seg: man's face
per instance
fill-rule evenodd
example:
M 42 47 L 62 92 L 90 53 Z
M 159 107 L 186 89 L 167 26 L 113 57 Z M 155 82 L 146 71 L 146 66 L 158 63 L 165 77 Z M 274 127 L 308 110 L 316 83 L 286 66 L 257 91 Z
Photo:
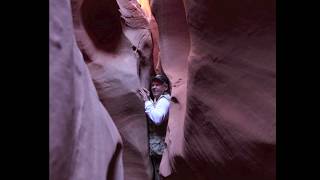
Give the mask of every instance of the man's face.
M 151 89 L 152 93 L 155 98 L 159 98 L 167 89 L 168 88 L 166 83 L 163 83 L 159 81 L 155 80 L 156 81 L 153 81 L 151 85 Z

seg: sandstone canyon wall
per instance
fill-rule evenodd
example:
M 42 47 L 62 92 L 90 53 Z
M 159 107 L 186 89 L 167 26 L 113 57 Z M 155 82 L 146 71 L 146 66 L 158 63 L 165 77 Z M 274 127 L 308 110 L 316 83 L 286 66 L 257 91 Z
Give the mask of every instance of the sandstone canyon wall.
M 143 103 L 138 97 L 136 91 L 139 87 L 148 87 L 149 83 L 149 79 L 152 67 L 152 39 L 147 18 L 136 1 L 118 0 L 73 0 L 73 12 L 75 31 L 79 47 L 86 57 L 86 62 L 101 102 L 109 113 L 118 129 L 123 141 L 123 153 L 124 179 L 140 180 L 152 178 L 152 171 L 150 162 L 148 157 L 147 134 L 147 126 Z
M 122 154 L 123 148 L 121 137 L 112 119 L 99 100 L 99 98 L 94 86 L 91 76 L 75 40 L 72 19 L 70 1 L 66 0 L 50 0 L 50 19 L 49 24 L 50 28 L 49 39 L 50 90 L 49 97 L 50 102 L 49 129 L 49 152 L 50 150 L 49 165 L 50 171 L 49 180 L 123 180 L 124 178 Z
M 166 141 L 168 148 L 163 157 L 159 171 L 167 180 L 210 179 L 229 180 L 238 179 L 253 180 L 260 179 L 275 180 L 275 147 L 276 143 L 275 92 L 276 87 L 275 30 L 275 0 L 251 1 L 223 0 L 160 0 L 140 1 L 141 6 L 134 0 L 50 0 L 50 179 L 114 179 L 137 180 L 151 179 L 151 165 L 148 158 L 147 135 L 147 125 L 142 102 L 138 98 L 136 91 L 139 87 L 148 87 L 150 76 L 157 72 L 163 72 L 167 74 L 172 83 L 172 95 L 174 99 L 171 106 Z M 82 162 L 91 162 L 86 165 Z
M 276 112 L 275 107 L 276 94 L 275 21 L 275 1 L 269 0 L 259 1 L 211 0 L 165 0 L 161 1 L 153 0 L 150 4 L 159 26 L 161 63 L 164 70 L 173 82 L 172 96 L 177 97 L 178 102 L 171 107 L 167 141 L 169 145 L 167 154 L 162 162 L 161 170 L 164 175 L 169 175 L 167 179 L 218 179 L 228 180 L 239 179 L 275 179 Z

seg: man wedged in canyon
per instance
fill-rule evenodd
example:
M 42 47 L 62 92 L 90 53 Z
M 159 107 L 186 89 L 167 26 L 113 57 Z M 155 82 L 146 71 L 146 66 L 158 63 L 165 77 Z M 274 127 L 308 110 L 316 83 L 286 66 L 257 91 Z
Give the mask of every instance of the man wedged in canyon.
M 158 180 L 162 179 L 159 173 L 159 168 L 163 152 L 166 147 L 165 140 L 166 130 L 168 122 L 168 116 L 171 98 L 170 93 L 170 82 L 166 76 L 159 74 L 152 78 L 151 87 L 151 94 L 146 88 L 142 88 L 138 90 L 142 100 L 145 102 L 145 111 L 147 115 L 148 121 L 149 146 L 149 155 L 150 155 L 153 167 L 154 180 Z

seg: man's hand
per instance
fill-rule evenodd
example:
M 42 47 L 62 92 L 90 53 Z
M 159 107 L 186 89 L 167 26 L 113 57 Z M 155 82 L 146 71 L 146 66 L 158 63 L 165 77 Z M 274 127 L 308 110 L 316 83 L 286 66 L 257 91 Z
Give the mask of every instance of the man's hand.
M 150 92 L 145 88 L 141 88 L 137 90 L 140 96 L 143 101 L 146 101 L 150 99 Z

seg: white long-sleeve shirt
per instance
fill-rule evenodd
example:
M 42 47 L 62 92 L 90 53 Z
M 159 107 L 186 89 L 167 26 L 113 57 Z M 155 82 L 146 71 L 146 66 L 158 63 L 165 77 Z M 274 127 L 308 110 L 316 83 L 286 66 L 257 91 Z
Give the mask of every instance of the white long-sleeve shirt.
M 164 94 L 166 95 L 161 95 L 157 101 L 155 102 L 151 100 L 145 101 L 145 111 L 149 118 L 157 125 L 159 125 L 164 121 L 167 114 L 169 110 L 170 104 L 170 98 L 171 98 L 169 94 Z

